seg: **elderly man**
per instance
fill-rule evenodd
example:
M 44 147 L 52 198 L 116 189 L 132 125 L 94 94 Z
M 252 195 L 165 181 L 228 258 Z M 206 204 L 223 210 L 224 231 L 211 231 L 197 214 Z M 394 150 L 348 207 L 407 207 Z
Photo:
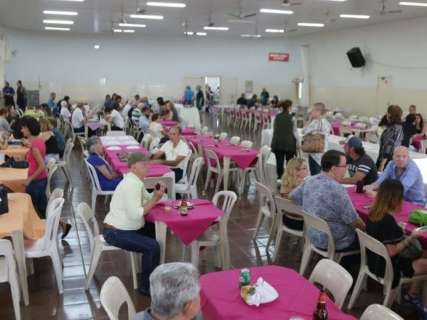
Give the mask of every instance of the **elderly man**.
M 412 202 L 425 207 L 426 202 L 426 198 L 423 180 L 420 170 L 414 161 L 409 158 L 409 152 L 407 148 L 402 146 L 396 148 L 393 154 L 393 160 L 389 163 L 384 171 L 376 182 L 366 187 L 366 191 L 372 195 L 374 195 L 380 184 L 387 179 L 395 179 L 400 181 L 404 188 L 404 199 L 409 202 Z
M 200 289 L 199 282 L 199 276 L 198 272 L 192 264 L 186 263 L 176 262 L 161 265 L 154 270 L 150 277 L 151 303 L 150 308 L 141 313 L 138 313 L 133 320 L 190 320 L 195 318 L 200 311 L 200 300 L 199 293 Z
M 356 212 L 345 188 L 339 182 L 344 176 L 346 169 L 346 158 L 344 153 L 336 150 L 329 150 L 323 156 L 321 160 L 321 174 L 310 177 L 305 182 L 290 193 L 290 198 L 296 203 L 302 206 L 305 212 L 318 217 L 326 221 L 330 227 L 335 243 L 337 251 L 351 251 L 359 248 L 355 228 L 365 229 L 365 225 Z M 328 245 L 328 239 L 327 235 L 317 230 L 311 229 L 308 233 L 312 243 L 317 247 L 323 249 L 327 249 Z
M 192 153 L 185 141 L 181 139 L 181 128 L 176 126 L 171 128 L 168 134 L 170 140 L 163 144 L 159 151 L 153 155 L 153 159 L 152 162 L 157 163 L 168 165 L 175 168 L 171 169 L 175 172 L 175 182 L 181 181 L 182 177 L 187 165 L 187 157 Z M 160 159 L 164 157 L 164 160 Z
M 368 185 L 376 181 L 378 178 L 376 165 L 370 156 L 365 153 L 362 142 L 359 137 L 351 136 L 345 142 L 344 149 L 347 159 L 347 164 L 348 170 L 350 177 L 343 178 L 340 182 L 344 184 L 353 184 L 355 185 L 362 181 L 364 185 Z
M 143 253 L 141 280 L 139 291 L 145 295 L 149 295 L 149 277 L 152 271 L 159 265 L 160 259 L 160 248 L 158 243 L 155 239 L 155 231 L 153 223 L 145 222 L 144 217 L 159 201 L 163 195 L 166 187 L 161 183 L 159 190 L 155 191 L 151 194 L 146 191 L 143 181 L 147 174 L 148 168 L 145 155 L 141 153 L 135 153 L 130 155 L 128 160 L 129 172 L 118 185 L 112 197 L 110 205 L 110 210 L 106 216 L 104 222 L 104 230 L 103 234 L 106 242 L 111 245 L 125 250 Z

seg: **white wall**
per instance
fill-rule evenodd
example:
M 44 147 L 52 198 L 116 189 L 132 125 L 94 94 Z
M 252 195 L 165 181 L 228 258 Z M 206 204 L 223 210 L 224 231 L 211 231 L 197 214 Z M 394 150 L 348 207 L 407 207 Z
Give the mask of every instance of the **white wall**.
M 318 33 L 296 39 L 301 44 L 310 44 L 311 84 L 311 102 L 324 101 L 330 108 L 338 108 L 349 109 L 360 114 L 372 114 L 385 112 L 387 102 L 400 104 L 405 110 L 412 103 L 416 104 L 420 110 L 427 111 L 427 40 L 425 34 L 427 27 L 427 17 L 389 23 L 322 33 Z M 345 52 L 356 46 L 360 47 L 366 56 L 367 66 L 362 69 L 352 69 Z M 378 77 L 389 76 L 387 85 L 378 87 Z
M 237 88 L 225 88 L 228 95 L 222 99 L 227 103 L 243 90 L 245 80 L 253 80 L 258 94 L 262 87 L 267 87 L 271 94 L 278 94 L 282 97 L 293 97 L 294 92 L 292 80 L 300 75 L 299 53 L 298 48 L 286 43 L 283 39 L 258 41 L 239 39 L 221 39 L 214 37 L 191 39 L 182 38 L 176 39 L 115 35 L 106 35 L 100 36 L 27 32 L 7 30 L 7 39 L 9 48 L 17 52 L 6 67 L 6 78 L 12 82 L 22 78 L 28 89 L 40 88 L 42 100 L 46 100 L 50 91 L 56 91 L 59 97 L 67 94 L 77 100 L 87 100 L 91 102 L 100 102 L 106 93 L 117 92 L 128 98 L 136 92 L 154 98 L 159 95 L 174 98 L 181 97 L 185 84 L 183 78 L 209 75 L 222 77 L 222 83 L 227 85 L 237 84 Z M 290 63 L 268 62 L 268 52 L 290 52 L 292 58 Z M 94 42 L 101 44 L 101 50 L 93 50 Z M 106 80 L 104 85 L 102 79 Z

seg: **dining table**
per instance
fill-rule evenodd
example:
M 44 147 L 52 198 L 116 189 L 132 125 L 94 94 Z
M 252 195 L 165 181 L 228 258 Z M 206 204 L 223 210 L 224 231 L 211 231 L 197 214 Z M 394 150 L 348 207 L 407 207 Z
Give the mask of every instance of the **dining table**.
M 255 283 L 259 277 L 271 285 L 278 293 L 278 297 L 274 301 L 256 306 L 247 305 L 241 297 L 240 293 L 239 282 L 240 270 L 238 269 L 217 272 L 213 272 L 205 274 L 200 277 L 200 284 L 201 288 L 200 292 L 202 313 L 205 320 L 215 320 L 219 319 L 236 320 L 245 320 L 249 319 L 254 320 L 277 319 L 311 320 L 317 305 L 319 294 L 319 289 L 293 269 L 271 265 L 269 266 L 253 267 L 249 268 L 251 276 L 251 283 Z M 346 320 L 355 319 L 353 316 L 346 314 L 338 308 L 331 299 L 327 298 L 326 304 L 329 320 Z
M 128 135 L 124 135 L 122 136 L 104 136 L 100 137 L 101 143 L 104 147 L 113 146 L 128 146 L 139 145 L 138 141 L 132 136 Z
M 191 199 L 192 208 L 188 209 L 188 216 L 182 216 L 179 211 L 180 200 L 166 200 L 162 201 L 152 208 L 145 217 L 145 220 L 155 223 L 156 235 L 156 239 L 160 245 L 161 255 L 160 263 L 164 263 L 166 254 L 166 241 L 167 229 L 169 228 L 173 233 L 185 246 L 189 246 L 195 240 L 203 234 L 212 224 L 223 216 L 224 212 L 215 206 L 211 201 L 203 199 Z
M 370 196 L 366 193 L 357 193 L 355 187 L 351 187 L 347 189 L 347 190 L 354 207 L 361 218 L 366 222 L 368 218 L 369 211 L 374 202 L 374 198 Z M 400 211 L 395 213 L 394 216 L 395 220 L 404 227 L 404 231 L 409 235 L 418 226 L 409 222 L 409 216 L 412 211 L 419 209 L 425 209 L 416 204 L 410 202 L 404 201 L 400 210 Z M 423 233 L 418 240 L 419 240 L 424 249 L 427 249 L 427 233 Z
M 28 169 L 6 168 L 0 168 L 0 183 L 4 185 L 10 189 L 14 192 L 20 192 L 24 193 L 26 188 L 25 183 L 26 180 L 28 176 Z
M 9 157 L 13 158 L 18 161 L 27 159 L 26 158 L 26 156 L 29 150 L 29 148 L 25 146 L 21 145 L 15 145 L 9 144 L 7 148 L 2 150 L 0 150 L 0 152 L 8 156 Z

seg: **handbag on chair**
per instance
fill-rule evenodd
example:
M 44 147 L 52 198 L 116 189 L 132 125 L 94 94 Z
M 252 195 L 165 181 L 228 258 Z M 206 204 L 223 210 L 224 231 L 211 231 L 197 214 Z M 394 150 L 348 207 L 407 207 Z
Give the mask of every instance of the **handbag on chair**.
M 8 203 L 8 188 L 3 185 L 0 185 L 0 215 L 3 214 L 7 213 L 9 212 Z
M 306 153 L 323 153 L 325 146 L 325 136 L 322 134 L 313 134 L 309 133 L 311 134 L 306 134 L 303 138 L 303 140 L 301 146 L 301 150 Z

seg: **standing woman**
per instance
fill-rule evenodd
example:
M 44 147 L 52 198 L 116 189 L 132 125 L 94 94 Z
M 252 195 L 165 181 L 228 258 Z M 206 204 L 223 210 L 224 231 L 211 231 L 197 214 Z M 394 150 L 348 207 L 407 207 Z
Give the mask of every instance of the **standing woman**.
M 310 114 L 310 121 L 306 128 L 303 129 L 303 135 L 312 134 L 320 134 L 324 136 L 325 146 L 323 152 L 319 153 L 309 153 L 308 155 L 310 172 L 312 176 L 313 175 L 319 174 L 321 170 L 321 158 L 323 154 L 327 149 L 328 137 L 331 131 L 331 126 L 329 122 L 325 118 L 326 112 L 326 108 L 324 103 L 319 102 L 314 104 L 312 110 Z
M 10 86 L 9 82 L 5 81 L 5 85 L 2 90 L 3 94 L 4 104 L 6 107 L 15 106 L 14 97 L 15 94 L 15 90 Z
M 284 163 L 285 157 L 287 162 L 291 159 L 296 156 L 296 145 L 295 128 L 292 115 L 291 116 L 290 111 L 292 104 L 292 100 L 281 101 L 278 105 L 282 110 L 275 118 L 274 123 L 273 136 L 272 141 L 271 148 L 276 157 L 277 167 L 277 173 L 279 180 L 283 174 Z
M 17 82 L 17 104 L 20 109 L 24 111 L 25 111 L 27 104 L 27 92 L 25 88 L 22 84 L 22 82 L 23 81 L 19 80 Z
M 386 116 L 387 121 L 386 128 L 382 133 L 380 139 L 380 146 L 378 158 L 376 164 L 379 171 L 383 171 L 388 163 L 392 159 L 395 148 L 402 145 L 404 135 L 401 121 L 402 115 L 402 110 L 399 106 L 395 105 L 389 105 Z
M 41 218 L 45 218 L 47 204 L 46 191 L 48 174 L 45 165 L 45 160 L 46 150 L 45 141 L 39 135 L 41 131 L 39 122 L 34 118 L 30 116 L 24 116 L 21 120 L 22 127 L 21 131 L 23 135 L 28 141 L 29 150 L 26 157 L 29 166 L 28 171 L 28 176 L 25 182 L 26 187 L 26 191 L 31 197 L 34 206 L 38 214 Z

